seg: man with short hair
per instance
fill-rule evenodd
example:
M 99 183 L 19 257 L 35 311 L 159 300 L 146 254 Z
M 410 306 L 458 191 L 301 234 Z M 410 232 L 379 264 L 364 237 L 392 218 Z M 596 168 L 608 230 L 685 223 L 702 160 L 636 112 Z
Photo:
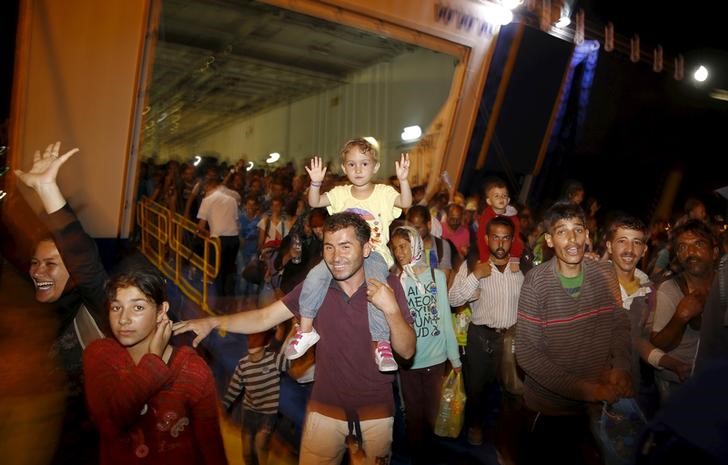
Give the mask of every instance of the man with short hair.
M 634 216 L 620 215 L 615 218 L 609 226 L 606 239 L 607 250 L 619 282 L 623 306 L 627 311 L 630 321 L 633 353 L 632 358 L 632 385 L 638 395 L 637 399 L 644 414 L 651 418 L 657 407 L 652 368 L 659 370 L 667 369 L 673 371 L 681 380 L 689 375 L 690 365 L 665 353 L 649 342 L 655 307 L 655 289 L 648 276 L 636 267 L 647 251 L 647 241 L 648 229 L 644 222 Z M 640 359 L 650 366 L 642 366 Z M 650 377 L 641 376 L 642 371 Z
M 206 184 L 205 196 L 202 200 L 197 214 L 198 222 L 197 231 L 202 233 L 209 224 L 209 235 L 213 238 L 217 237 L 220 241 L 220 258 L 218 275 L 214 282 L 219 296 L 234 295 L 236 267 L 235 262 L 240 244 L 239 239 L 239 232 L 238 211 L 241 200 L 239 194 L 221 184 L 219 177 L 211 175 Z
M 446 222 L 443 225 L 442 239 L 450 240 L 455 246 L 462 257 L 467 257 L 470 245 L 470 230 L 463 222 L 464 211 L 463 206 L 453 203 L 448 206 Z
M 576 203 L 560 202 L 553 205 L 545 214 L 546 233 L 545 238 L 547 245 L 554 250 L 554 258 L 528 271 L 520 295 L 515 346 L 517 362 L 525 372 L 524 400 L 527 408 L 528 432 L 526 438 L 524 463 L 599 463 L 599 453 L 590 430 L 588 412 L 590 406 L 598 407 L 598 401 L 612 403 L 622 396 L 631 396 L 629 320 L 621 304 L 619 287 L 613 267 L 609 263 L 583 260 L 588 233 L 584 211 Z
M 388 464 L 392 445 L 394 417 L 393 375 L 379 372 L 373 356 L 368 323 L 367 300 L 383 312 L 390 329 L 392 349 L 405 359 L 414 357 L 416 338 L 404 293 L 398 278 L 391 274 L 385 283 L 371 279 L 366 283 L 363 261 L 371 252 L 369 240 L 371 232 L 368 223 L 356 214 L 346 212 L 329 216 L 324 223 L 324 259 L 334 278 L 314 322 L 317 332 L 322 335 L 316 349 L 316 378 L 308 405 L 306 421 L 302 435 L 299 462 L 303 465 L 340 463 L 346 449 L 347 436 L 353 436 L 366 457 L 359 464 Z M 215 328 L 233 332 L 249 334 L 264 331 L 299 314 L 300 285 L 282 299 L 262 309 L 177 323 L 173 326 L 175 334 L 193 330 L 197 335 L 193 342 L 194 347 Z
M 503 338 L 505 331 L 516 323 L 519 296 L 524 277 L 520 271 L 514 271 L 509 267 L 510 251 L 513 242 L 514 226 L 511 220 L 504 216 L 498 216 L 491 219 L 486 225 L 485 238 L 490 254 L 488 261 L 475 264 L 470 271 L 467 261 L 461 265 L 448 294 L 450 306 L 456 307 L 470 302 L 472 313 L 472 319 L 468 328 L 464 374 L 468 401 L 466 405 L 466 419 L 468 427 L 468 441 L 473 445 L 482 444 L 482 422 L 486 415 L 483 403 L 483 397 L 496 383 L 503 354 Z
M 682 271 L 674 277 L 662 283 L 658 289 L 655 316 L 650 340 L 654 345 L 673 357 L 693 366 L 697 352 L 700 333 L 702 311 L 714 277 L 714 264 L 718 257 L 718 248 L 710 227 L 703 220 L 691 219 L 672 230 L 672 255 L 676 257 Z M 676 373 L 664 370 L 655 374 L 662 402 L 667 401 L 672 391 L 685 380 Z
M 240 246 L 237 258 L 237 294 L 243 296 L 249 303 L 257 299 L 258 290 L 258 285 L 244 279 L 243 275 L 243 271 L 250 262 L 258 258 L 258 223 L 262 217 L 258 209 L 258 201 L 255 196 L 251 195 L 246 197 L 244 206 L 239 213 L 239 238 Z

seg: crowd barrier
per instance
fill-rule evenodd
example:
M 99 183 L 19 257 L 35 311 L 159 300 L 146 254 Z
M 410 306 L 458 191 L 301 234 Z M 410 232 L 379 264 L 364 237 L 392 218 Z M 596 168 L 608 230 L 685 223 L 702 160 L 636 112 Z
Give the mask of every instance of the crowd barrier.
M 208 287 L 219 274 L 220 250 L 219 239 L 205 236 L 198 233 L 196 223 L 154 201 L 144 198 L 137 204 L 136 217 L 140 236 L 139 251 L 184 293 L 186 297 L 198 305 L 205 313 L 214 314 L 208 304 Z

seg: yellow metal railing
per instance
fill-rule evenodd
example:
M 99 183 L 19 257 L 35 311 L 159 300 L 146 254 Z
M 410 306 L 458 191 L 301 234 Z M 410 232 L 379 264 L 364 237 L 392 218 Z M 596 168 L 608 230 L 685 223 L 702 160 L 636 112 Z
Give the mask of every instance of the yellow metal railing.
M 219 239 L 206 237 L 197 233 L 195 223 L 157 203 L 145 198 L 138 203 L 137 212 L 137 223 L 140 229 L 140 250 L 148 260 L 167 276 L 191 300 L 207 313 L 213 313 L 208 304 L 208 286 L 219 273 L 220 249 Z M 194 283 L 196 275 L 201 278 L 201 285 L 196 287 Z M 198 248 L 192 245 L 198 243 Z

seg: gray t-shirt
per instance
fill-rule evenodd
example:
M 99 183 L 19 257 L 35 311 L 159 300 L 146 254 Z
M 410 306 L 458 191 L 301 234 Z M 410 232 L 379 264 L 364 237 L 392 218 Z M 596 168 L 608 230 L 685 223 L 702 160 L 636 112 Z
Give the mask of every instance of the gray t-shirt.
M 658 332 L 665 328 L 675 313 L 677 305 L 684 296 L 679 286 L 673 278 L 661 284 L 657 292 L 656 308 L 652 331 Z M 671 351 L 666 353 L 686 363 L 693 365 L 697 350 L 700 333 L 687 325 L 682 338 L 678 346 Z M 676 374 L 669 370 L 660 370 L 655 374 L 663 379 L 678 383 L 680 382 Z

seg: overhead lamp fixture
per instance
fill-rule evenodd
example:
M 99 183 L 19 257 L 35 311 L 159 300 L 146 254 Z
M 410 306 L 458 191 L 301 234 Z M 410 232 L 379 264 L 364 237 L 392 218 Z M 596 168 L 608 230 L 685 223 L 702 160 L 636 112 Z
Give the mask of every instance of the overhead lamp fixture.
M 271 164 L 272 164 L 279 160 L 281 156 L 280 153 L 276 152 L 271 152 L 266 160 L 266 163 Z
M 418 139 L 421 137 L 422 133 L 420 126 L 416 125 L 412 125 L 414 126 L 409 126 L 404 128 L 402 134 L 401 132 L 401 137 L 402 141 L 407 142 L 413 141 Z
M 558 28 L 565 28 L 571 24 L 571 19 L 566 15 L 562 15 L 559 19 L 554 25 Z
M 488 23 L 495 24 L 501 26 L 509 24 L 513 19 L 513 14 L 511 9 L 516 7 L 520 2 L 513 0 L 503 0 L 501 4 L 489 3 L 484 4 L 483 16 Z M 509 6 L 514 3 L 516 6 Z M 506 4 L 510 5 L 506 6 Z
M 193 166 L 197 167 L 201 162 L 202 161 L 202 157 L 200 155 L 196 155 L 194 158 Z
M 250 171 L 254 168 L 254 162 L 250 161 L 246 164 L 245 170 L 249 172 Z
M 707 68 L 705 66 L 701 65 L 700 65 L 695 71 L 693 75 L 694 80 L 698 82 L 702 82 L 706 81 L 709 76 L 709 72 Z

